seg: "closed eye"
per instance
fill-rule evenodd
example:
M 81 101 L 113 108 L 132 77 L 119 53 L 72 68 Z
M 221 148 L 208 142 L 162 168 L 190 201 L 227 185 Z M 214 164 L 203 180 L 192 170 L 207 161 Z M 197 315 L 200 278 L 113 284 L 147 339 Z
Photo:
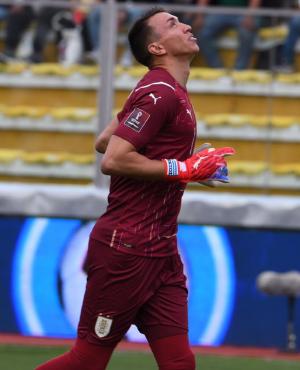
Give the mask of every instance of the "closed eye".
M 179 22 L 178 18 L 176 17 L 172 17 L 167 20 L 167 21 L 170 26 L 171 27 L 172 27 L 176 26 Z

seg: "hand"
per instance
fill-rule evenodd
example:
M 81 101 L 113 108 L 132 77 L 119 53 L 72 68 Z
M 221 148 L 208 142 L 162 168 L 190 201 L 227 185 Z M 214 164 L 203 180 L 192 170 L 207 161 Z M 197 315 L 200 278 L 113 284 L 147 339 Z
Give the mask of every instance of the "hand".
M 216 187 L 216 181 L 218 182 L 229 183 L 228 170 L 227 165 L 224 166 L 219 168 L 218 168 L 216 172 L 212 175 L 212 177 L 204 181 L 199 181 L 200 184 L 209 187 Z M 197 153 L 209 148 L 211 148 L 211 144 L 209 143 L 204 143 L 198 148 L 197 148 L 195 152 Z
M 217 181 L 225 183 L 229 183 L 228 170 L 227 166 L 223 166 L 225 167 L 219 167 L 213 175 L 209 180 L 212 181 Z
M 224 171 L 218 170 L 221 168 L 227 168 L 227 164 L 224 157 L 235 154 L 235 150 L 230 147 L 219 148 L 217 149 L 209 147 L 211 144 L 204 144 L 199 151 L 185 161 L 179 161 L 175 159 L 164 159 L 165 176 L 170 180 L 186 182 L 197 182 L 209 180 L 223 181 L 224 182 L 229 180 Z

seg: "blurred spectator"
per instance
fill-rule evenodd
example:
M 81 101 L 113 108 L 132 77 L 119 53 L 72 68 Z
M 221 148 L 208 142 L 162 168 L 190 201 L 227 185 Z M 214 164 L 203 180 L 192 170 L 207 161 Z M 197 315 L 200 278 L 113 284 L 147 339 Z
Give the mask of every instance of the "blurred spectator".
M 181 22 L 188 24 L 192 24 L 195 16 L 194 13 L 188 12 L 187 11 L 181 12 L 176 11 L 172 10 L 171 12 L 172 14 L 177 16 Z M 176 5 L 195 5 L 197 4 L 197 0 L 171 0 L 163 2 L 166 3 Z
M 6 19 L 7 18 L 9 6 L 5 5 L 1 5 L 0 8 L 0 21 L 2 21 Z
M 280 58 L 280 51 L 282 47 L 280 39 L 272 45 L 256 51 L 255 69 L 266 70 L 270 69 L 273 64 L 278 65 Z M 289 8 L 291 0 L 283 0 L 279 2 L 274 3 L 274 0 L 262 0 L 261 7 L 263 8 L 282 9 Z M 278 26 L 282 24 L 282 17 L 279 16 L 275 17 L 271 17 L 265 15 L 261 17 L 260 27 L 274 27 Z M 286 18 L 283 20 L 286 21 Z
M 119 0 L 119 2 L 124 2 L 128 4 L 128 7 L 121 18 L 121 20 L 126 28 L 130 28 L 131 24 L 133 24 L 138 17 L 140 17 L 144 10 L 135 7 L 135 3 L 144 3 L 144 1 L 142 0 L 132 0 L 128 1 L 124 0 Z M 133 56 L 130 49 L 129 44 L 127 38 L 126 41 L 124 52 L 121 56 L 119 63 L 124 67 L 130 67 L 133 63 Z M 153 3 L 158 2 L 154 0 Z
M 78 63 L 81 61 L 83 45 L 81 32 L 82 30 L 82 25 L 84 22 L 87 14 L 86 7 L 92 1 L 82 0 L 83 6 L 66 8 L 60 7 L 41 7 L 37 15 L 35 32 L 33 42 L 33 50 L 29 60 L 34 63 L 39 63 L 44 61 L 44 51 L 48 41 L 50 31 L 54 32 L 58 49 L 58 56 L 59 62 L 68 65 Z M 64 2 L 67 0 L 56 0 L 56 3 L 60 1 Z M 69 0 L 70 3 L 76 0 Z
M 100 4 L 102 3 L 102 0 L 96 0 L 95 2 L 99 3 L 99 6 L 97 6 L 93 7 L 87 16 L 86 21 L 87 30 L 89 39 L 90 47 L 91 45 L 91 50 L 89 53 L 88 57 L 91 61 L 95 61 L 95 62 L 99 61 L 100 55 L 100 38 L 101 16 L 101 8 Z
M 29 26 L 33 20 L 35 15 L 33 10 L 31 6 L 15 5 L 10 5 L 7 11 L 7 22 L 5 27 L 4 46 L 4 50 L 0 57 L 0 62 L 8 62 L 11 58 L 14 59 L 16 55 L 17 48 L 25 31 Z
M 234 68 L 238 70 L 246 69 L 249 65 L 257 30 L 259 25 L 259 17 L 255 17 L 249 14 L 245 15 L 209 14 L 204 17 L 201 13 L 196 19 L 194 23 L 195 33 L 197 34 L 201 52 L 202 52 L 208 66 L 214 68 L 224 68 L 224 65 L 218 53 L 216 42 L 219 35 L 225 30 L 233 28 L 237 30 L 238 34 L 239 44 Z M 198 0 L 197 4 L 202 6 L 213 5 L 220 6 L 241 7 L 258 8 L 261 4 L 261 0 L 218 0 L 214 1 L 208 0 Z
M 40 63 L 44 61 L 44 51 L 48 41 L 49 37 L 49 32 L 53 30 L 53 22 L 55 15 L 56 15 L 64 10 L 62 8 L 54 7 L 49 7 L 45 6 L 40 8 L 37 12 L 36 19 L 36 25 L 34 33 L 32 49 L 32 53 L 29 58 L 29 61 L 36 63 Z
M 45 59 L 44 52 L 48 42 L 50 32 L 54 32 L 55 40 L 58 45 L 60 51 L 63 43 L 63 52 L 59 53 L 60 60 L 68 64 L 77 63 L 81 57 L 82 41 L 81 39 L 80 28 L 76 22 L 78 21 L 78 15 L 72 8 L 66 9 L 60 7 L 42 6 L 38 4 L 33 7 L 28 6 L 16 5 L 9 7 L 5 32 L 4 51 L 0 56 L 1 62 L 7 62 L 18 57 L 16 54 L 20 43 L 27 29 L 34 23 L 34 27 L 32 27 L 32 36 L 29 42 L 28 49 L 23 57 L 34 63 L 42 63 Z M 60 1 L 66 0 L 56 0 L 56 3 Z
M 288 24 L 288 35 L 283 45 L 280 58 L 280 65 L 276 67 L 276 72 L 287 73 L 292 73 L 295 69 L 295 52 L 297 42 L 300 38 L 300 14 L 289 19 Z M 298 11 L 300 9 L 300 3 L 298 0 L 295 5 Z
M 88 58 L 95 62 L 99 62 L 100 52 L 100 38 L 101 16 L 101 6 L 93 7 L 91 11 L 87 17 L 87 27 L 90 40 L 91 47 L 91 51 L 88 56 Z M 120 0 L 117 2 L 123 3 L 127 3 L 127 7 L 126 10 L 119 11 L 118 16 L 118 27 L 129 27 L 145 10 L 141 9 L 134 7 L 135 3 L 145 3 L 144 0 Z M 126 41 L 125 49 L 120 59 L 120 64 L 126 67 L 131 66 L 133 62 L 133 58 L 131 53 L 129 47 L 127 40 Z M 151 4 L 155 3 L 160 4 L 161 2 L 158 0 L 151 0 Z M 166 0 L 162 3 L 172 3 L 174 1 Z M 100 4 L 106 1 L 100 0 L 95 0 Z

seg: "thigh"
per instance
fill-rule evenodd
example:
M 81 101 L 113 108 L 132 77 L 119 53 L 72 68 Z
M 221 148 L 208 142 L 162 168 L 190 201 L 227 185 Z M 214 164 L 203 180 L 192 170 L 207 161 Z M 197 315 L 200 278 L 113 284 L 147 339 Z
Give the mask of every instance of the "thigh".
M 161 284 L 154 294 L 143 306 L 139 311 L 135 322 L 141 332 L 145 334 L 150 341 L 165 337 L 186 334 L 188 331 L 188 311 L 187 302 L 188 292 L 186 286 L 186 278 L 183 272 L 183 266 L 179 256 L 169 257 L 169 261 L 164 268 L 164 271 L 161 275 Z
M 156 340 L 152 341 L 150 339 L 149 343 L 158 365 L 160 370 L 195 370 L 195 358 L 190 348 L 187 333 L 182 335 L 171 336 Z
M 136 315 L 142 305 L 153 293 L 154 286 L 151 266 L 155 266 L 154 261 L 138 256 L 123 253 L 107 246 L 104 246 L 99 242 L 92 239 L 90 241 L 86 265 L 87 265 L 88 276 L 86 290 L 84 298 L 78 330 L 78 337 L 82 339 L 87 338 L 89 342 L 104 345 L 114 345 L 120 341 L 133 322 Z

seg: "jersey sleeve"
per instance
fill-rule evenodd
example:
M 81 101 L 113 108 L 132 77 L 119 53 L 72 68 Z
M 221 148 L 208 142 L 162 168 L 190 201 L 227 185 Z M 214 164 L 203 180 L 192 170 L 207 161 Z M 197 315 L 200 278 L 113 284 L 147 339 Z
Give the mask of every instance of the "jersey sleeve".
M 114 134 L 128 141 L 138 150 L 147 145 L 157 134 L 162 128 L 175 118 L 178 107 L 178 100 L 174 90 L 165 86 L 156 86 L 143 89 L 143 91 L 133 92 L 127 101 L 123 109 L 118 115 L 119 125 Z

